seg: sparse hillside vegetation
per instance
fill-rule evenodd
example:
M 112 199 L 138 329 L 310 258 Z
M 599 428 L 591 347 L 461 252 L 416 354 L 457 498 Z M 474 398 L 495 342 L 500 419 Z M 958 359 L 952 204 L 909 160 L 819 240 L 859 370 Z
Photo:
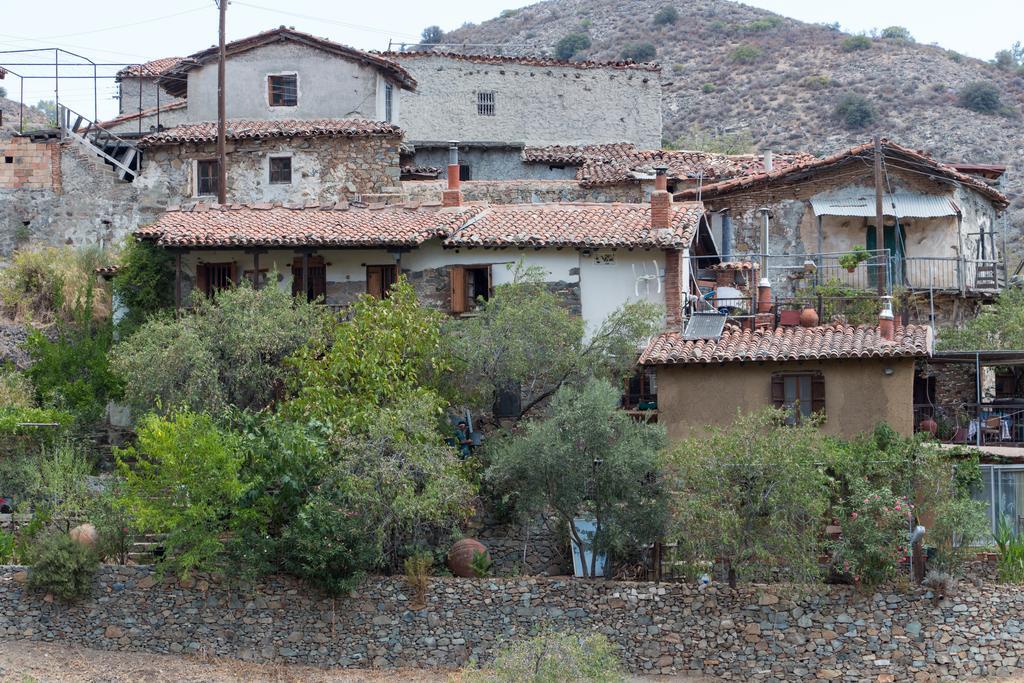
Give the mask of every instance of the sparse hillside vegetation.
M 955 162 L 1004 163 L 1011 166 L 1004 189 L 1011 199 L 1010 235 L 1024 252 L 1024 175 L 1018 161 L 1024 154 L 1024 120 L 1019 115 L 1024 99 L 1023 50 L 1008 49 L 991 63 L 940 47 L 913 42 L 912 27 L 887 26 L 886 16 L 877 16 L 878 36 L 844 34 L 837 25 L 808 24 L 728 0 L 693 0 L 684 4 L 655 0 L 550 0 L 520 9 L 514 16 L 452 30 L 447 39 L 454 42 L 506 44 L 503 54 L 555 54 L 555 46 L 586 19 L 588 47 L 574 46 L 572 59 L 617 60 L 629 44 L 652 43 L 664 73 L 664 140 L 671 141 L 686 135 L 695 124 L 715 133 L 748 132 L 756 149 L 797 150 L 826 154 L 865 140 L 871 130 L 911 147 L 927 150 L 942 160 Z M 870 129 L 850 127 L 834 114 L 841 95 L 859 95 L 872 105 L 874 116 Z M 997 116 L 962 105 L 961 95 L 970 83 L 989 82 L 999 93 Z

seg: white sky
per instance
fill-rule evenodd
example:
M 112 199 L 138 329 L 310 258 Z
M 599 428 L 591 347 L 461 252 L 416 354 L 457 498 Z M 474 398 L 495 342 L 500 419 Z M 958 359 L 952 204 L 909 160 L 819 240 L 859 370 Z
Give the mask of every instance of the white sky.
M 213 0 L 92 0 L 84 4 L 77 0 L 50 0 L 44 12 L 32 3 L 6 0 L 0 29 L 0 50 L 60 47 L 101 62 L 133 63 L 164 56 L 186 55 L 216 43 L 217 13 Z M 228 39 L 233 40 L 283 24 L 362 49 L 387 49 L 389 40 L 415 42 L 424 26 L 437 24 L 447 31 L 468 21 L 477 23 L 496 16 L 501 10 L 529 4 L 518 0 L 466 0 L 434 2 L 423 0 L 394 0 L 345 4 L 323 0 L 233 0 L 228 9 Z M 950 0 L 859 0 L 852 2 L 809 0 L 751 0 L 747 3 L 809 22 L 839 22 L 844 30 L 858 32 L 893 25 L 905 25 L 920 43 L 933 43 L 984 59 L 1024 37 L 1024 3 L 1019 0 L 976 0 L 967 4 Z M 69 80 L 61 79 L 61 100 L 90 117 L 93 111 L 92 81 L 85 79 Z M 116 114 L 117 104 L 111 97 L 116 91 L 113 79 L 100 80 L 98 95 L 101 119 Z M 53 79 L 25 81 L 25 102 L 53 99 Z M 31 61 L 52 61 L 52 53 L 0 54 L 0 65 Z M 12 99 L 19 99 L 19 79 L 11 76 L 0 82 Z M 10 66 L 15 71 L 50 75 L 53 67 Z M 99 68 L 100 75 L 113 75 L 118 65 Z M 91 75 L 91 68 L 75 70 L 79 75 Z M 61 69 L 62 76 L 73 73 L 72 69 Z M 681 6 L 685 0 L 666 0 Z

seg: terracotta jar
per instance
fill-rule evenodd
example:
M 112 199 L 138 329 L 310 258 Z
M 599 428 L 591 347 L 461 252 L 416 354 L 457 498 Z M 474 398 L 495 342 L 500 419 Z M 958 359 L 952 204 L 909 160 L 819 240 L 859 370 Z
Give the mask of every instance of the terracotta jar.
M 803 308 L 800 315 L 800 325 L 803 327 L 813 327 L 817 325 L 819 321 L 819 317 L 814 307 L 808 305 Z
M 450 571 L 456 576 L 464 578 L 471 578 L 475 576 L 472 567 L 473 556 L 478 552 L 487 553 L 486 547 L 476 539 L 469 538 L 465 538 L 456 542 L 452 547 L 447 557 L 447 565 Z
M 932 437 L 936 436 L 938 428 L 937 422 L 931 417 L 925 417 L 919 424 L 919 431 L 929 433 Z

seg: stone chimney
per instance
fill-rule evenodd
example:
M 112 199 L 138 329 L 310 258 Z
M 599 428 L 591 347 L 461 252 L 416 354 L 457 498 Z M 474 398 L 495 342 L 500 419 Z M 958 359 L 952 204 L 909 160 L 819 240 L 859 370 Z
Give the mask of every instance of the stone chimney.
M 442 206 L 447 207 L 456 207 L 462 205 L 462 195 L 460 187 L 460 168 L 458 156 L 458 141 L 451 141 L 449 144 L 449 162 L 447 168 L 447 189 L 443 191 L 442 198 Z
M 879 314 L 879 335 L 883 340 L 891 342 L 895 341 L 895 321 L 890 302 L 886 296 L 882 308 Z
M 671 218 L 672 196 L 667 189 L 667 166 L 655 166 L 655 186 L 650 198 L 651 210 L 651 230 L 671 228 Z

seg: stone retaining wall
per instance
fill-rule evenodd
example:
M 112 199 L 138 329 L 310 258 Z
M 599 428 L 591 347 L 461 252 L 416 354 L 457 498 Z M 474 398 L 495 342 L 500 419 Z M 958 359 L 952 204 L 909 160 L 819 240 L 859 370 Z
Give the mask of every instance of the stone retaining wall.
M 457 667 L 471 661 L 488 662 L 498 641 L 523 635 L 543 622 L 559 629 L 602 632 L 621 646 L 623 659 L 633 671 L 651 673 L 697 672 L 737 680 L 772 679 L 920 680 L 1019 673 L 1018 663 L 1024 655 L 1024 591 L 989 583 L 963 585 L 957 598 L 936 603 L 929 592 L 860 594 L 845 587 L 746 587 L 736 590 L 715 586 L 702 590 L 685 585 L 548 579 L 431 580 L 426 609 L 410 610 L 408 590 L 400 578 L 371 579 L 352 596 L 335 600 L 320 598 L 292 580 L 274 578 L 247 589 L 226 587 L 206 576 L 181 585 L 172 579 L 157 583 L 148 567 L 104 567 L 97 576 L 93 598 L 69 607 L 26 589 L 20 567 L 0 567 L 0 637 L 79 643 L 94 648 L 166 653 L 187 652 L 255 660 L 358 667 L 428 666 Z

